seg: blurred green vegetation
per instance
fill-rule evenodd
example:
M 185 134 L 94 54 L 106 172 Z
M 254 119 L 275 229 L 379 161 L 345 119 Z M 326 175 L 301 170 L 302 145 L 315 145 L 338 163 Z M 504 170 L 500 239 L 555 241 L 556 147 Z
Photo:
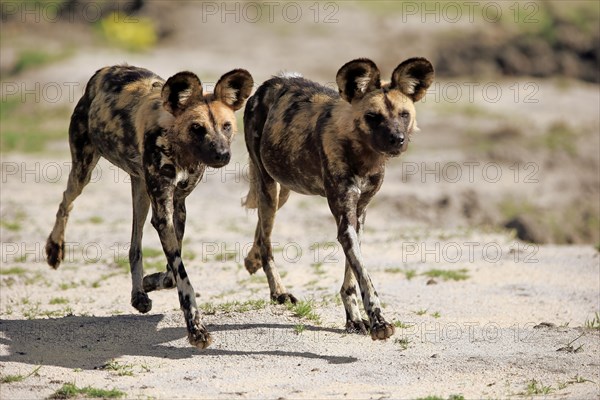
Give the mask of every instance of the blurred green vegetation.
M 571 24 L 587 34 L 593 33 L 593 29 L 597 31 L 600 20 L 600 8 L 597 2 L 593 1 L 538 1 L 524 3 L 518 7 L 513 5 L 510 10 L 512 12 L 502 21 L 506 24 L 511 24 L 516 23 L 522 32 L 534 36 L 541 37 L 551 44 L 555 44 L 560 33 L 557 28 L 563 23 Z
M 114 12 L 98 22 L 98 31 L 107 42 L 134 52 L 147 50 L 153 47 L 158 41 L 158 36 L 154 22 L 150 19 L 137 16 L 133 17 L 120 12 Z
M 577 133 L 566 123 L 561 120 L 550 125 L 548 129 L 542 138 L 543 144 L 550 150 L 554 152 L 557 151 L 564 151 L 571 156 L 576 156 L 577 152 L 576 145 Z
M 1 124 L 0 147 L 1 152 L 19 151 L 24 152 L 40 152 L 46 149 L 48 142 L 56 140 L 66 140 L 68 133 L 69 115 L 71 111 L 68 107 L 50 109 L 42 107 L 37 103 L 27 104 L 17 97 L 0 101 L 0 116 Z
M 72 50 L 68 50 L 55 54 L 42 50 L 32 49 L 28 49 L 20 52 L 17 58 L 17 60 L 13 68 L 10 72 L 11 75 L 17 74 L 29 69 L 49 64 L 53 62 L 62 60 L 72 54 Z

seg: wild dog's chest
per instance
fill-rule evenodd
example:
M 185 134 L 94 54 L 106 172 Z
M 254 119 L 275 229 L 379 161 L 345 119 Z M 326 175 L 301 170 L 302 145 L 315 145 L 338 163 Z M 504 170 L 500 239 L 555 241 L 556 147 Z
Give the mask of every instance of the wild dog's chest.
M 176 173 L 174 183 L 176 190 L 188 193 L 192 191 L 196 187 L 200 181 L 203 175 L 206 167 L 202 164 L 200 164 L 195 167 L 182 168 L 178 169 L 176 167 Z
M 156 182 L 157 186 L 167 185 L 174 186 L 176 190 L 186 194 L 190 192 L 196 187 L 203 175 L 206 167 L 203 163 L 198 163 L 183 166 L 177 162 L 175 153 L 169 144 L 168 140 L 163 130 L 159 128 L 155 129 L 146 133 L 144 141 L 144 147 L 143 160 L 146 178 L 147 183 Z

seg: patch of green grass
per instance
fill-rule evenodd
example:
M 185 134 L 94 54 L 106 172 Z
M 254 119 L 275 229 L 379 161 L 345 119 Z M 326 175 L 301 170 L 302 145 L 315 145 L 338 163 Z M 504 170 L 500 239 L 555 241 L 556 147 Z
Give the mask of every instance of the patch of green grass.
M 300 318 L 304 318 L 314 322 L 320 324 L 321 321 L 320 316 L 314 309 L 314 301 L 306 301 L 300 300 L 296 304 L 286 303 L 287 309 L 293 312 L 293 316 Z
M 27 270 L 21 267 L 10 267 L 12 268 L 0 270 L 0 275 L 24 275 L 27 271 Z
M 387 272 L 389 274 L 404 274 L 404 275 L 408 281 L 409 279 L 409 281 L 416 276 L 417 276 L 417 272 L 413 269 L 408 269 L 397 267 L 393 267 L 391 268 L 387 268 L 383 270 L 383 272 Z
M 28 308 L 21 311 L 23 311 L 23 315 L 26 319 L 31 320 L 36 318 L 41 315 L 40 303 L 38 302 L 36 303 L 29 306 L 31 307 L 26 307 Z
M 239 282 L 241 285 L 252 284 L 258 284 L 263 285 L 268 283 L 268 281 L 266 275 L 262 274 L 253 274 L 248 278 Z
M 296 334 L 300 334 L 305 331 L 306 327 L 304 324 L 298 324 L 294 326 L 294 331 Z
M 318 279 L 314 279 L 310 281 L 305 284 L 305 287 L 311 287 L 317 285 L 320 281 Z
M 0 226 L 1 226 L 10 231 L 12 231 L 17 232 L 21 230 L 22 226 L 20 222 L 16 221 L 3 220 L 1 221 L 0 222 Z
M 412 269 L 407 269 L 403 271 L 407 280 L 410 280 L 414 278 L 417 274 L 416 270 Z
M 427 313 L 428 309 L 420 309 L 416 311 L 413 312 L 417 315 L 420 316 L 426 315 L 425 314 Z
M 4 215 L 0 220 L 0 226 L 10 231 L 17 232 L 22 229 L 22 224 L 26 218 L 26 213 L 22 210 L 17 207 L 16 211 L 9 213 L 12 215 Z
M 89 218 L 88 221 L 93 224 L 100 224 L 104 222 L 104 219 L 100 216 L 93 216 Z
M 40 302 L 35 302 L 37 303 L 31 305 L 27 309 L 23 310 L 23 316 L 27 319 L 31 320 L 36 319 L 40 317 L 54 318 L 63 317 L 69 315 L 73 315 L 73 309 L 69 306 L 68 306 L 61 310 L 56 310 L 52 311 L 46 310 L 42 310 Z
M 596 312 L 594 316 L 591 320 L 586 320 L 584 324 L 585 328 L 591 329 L 600 330 L 600 313 Z
M 103 366 L 102 369 L 114 372 L 119 376 L 134 376 L 133 366 L 132 364 L 124 363 L 120 363 L 116 360 L 112 360 Z
M 31 376 L 35 375 L 38 376 L 38 372 L 41 368 L 41 365 L 32 370 L 33 371 L 26 375 L 17 374 L 19 375 L 8 375 L 1 377 L 0 378 L 0 383 L 11 383 L 20 382 L 26 379 Z
M 104 274 L 97 280 L 91 283 L 90 286 L 92 288 L 97 288 L 101 286 L 101 283 L 119 274 L 119 272 L 114 272 L 112 273 Z
M 540 382 L 533 379 L 527 383 L 524 394 L 529 396 L 534 395 L 545 395 L 549 394 L 555 390 L 553 387 L 545 385 L 541 382 Z
M 238 255 L 237 251 L 233 250 L 224 250 L 220 253 L 214 256 L 214 260 L 220 262 L 224 262 L 236 260 L 238 259 Z
M 407 324 L 401 321 L 396 320 L 395 322 L 394 320 L 392 324 L 396 327 L 402 329 L 407 329 L 414 325 L 411 325 Z
M 208 303 L 203 303 L 199 305 L 200 310 L 202 310 L 206 314 L 215 314 L 216 312 L 229 313 L 244 313 L 246 312 L 264 309 L 270 302 L 264 300 L 258 299 L 260 300 L 248 300 L 243 302 L 235 301 L 231 301 L 219 304 Z
M 71 282 L 64 282 L 60 284 L 59 285 L 59 289 L 62 290 L 67 290 L 73 288 L 75 288 L 79 286 L 80 285 L 73 281 Z
M 322 275 L 326 274 L 326 272 L 323 268 L 323 263 L 321 262 L 314 262 L 316 263 L 312 263 L 311 266 L 313 269 L 314 273 L 318 275 Z
M 36 284 L 41 281 L 44 280 L 44 276 L 42 273 L 38 272 L 37 272 L 32 276 L 30 276 L 25 279 L 25 284 L 28 285 Z M 45 281 L 46 285 L 49 286 L 49 285 L 48 281 Z
M 112 265 L 117 267 L 118 268 L 124 273 L 128 274 L 130 271 L 130 266 L 128 258 L 122 257 L 116 257 L 113 264 Z M 144 266 L 146 270 L 146 266 L 144 262 Z
M 441 317 L 441 315 L 439 311 L 437 311 L 433 313 L 430 315 L 434 318 L 436 318 L 436 319 Z
M 161 257 L 159 257 L 149 261 L 144 261 L 144 270 L 149 273 L 164 271 L 167 269 L 166 265 L 166 261 Z M 127 269 L 127 273 L 129 273 L 130 268 L 128 263 Z
M 163 253 L 162 249 L 160 249 L 144 247 L 142 250 L 142 254 L 144 258 L 151 258 L 158 257 L 163 255 Z
M 410 342 L 411 341 L 407 338 L 396 338 L 394 341 L 394 343 L 398 344 L 400 346 L 402 350 L 404 350 L 408 349 Z
M 81 396 L 92 398 L 120 398 L 126 396 L 126 393 L 115 389 L 108 390 L 96 388 L 89 386 L 84 387 L 80 388 L 75 385 L 70 383 L 66 383 L 59 389 L 48 398 L 53 399 L 66 399 L 73 398 Z
M 463 268 L 464 269 L 454 270 L 432 269 L 423 273 L 423 275 L 427 276 L 431 278 L 440 278 L 445 281 L 452 280 L 457 281 L 469 279 L 468 270 Z
M 53 297 L 49 302 L 50 305 L 65 304 L 66 304 L 70 301 L 66 298 L 62 297 Z

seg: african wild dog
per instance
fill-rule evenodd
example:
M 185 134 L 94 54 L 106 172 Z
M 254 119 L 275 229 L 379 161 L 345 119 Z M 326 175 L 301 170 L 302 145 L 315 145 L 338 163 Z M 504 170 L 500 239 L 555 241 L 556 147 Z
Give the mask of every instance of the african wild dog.
M 212 94 L 204 94 L 200 80 L 192 72 L 180 72 L 165 81 L 149 70 L 126 65 L 102 68 L 93 75 L 75 109 L 70 121 L 69 140 L 73 165 L 53 229 L 46 243 L 47 261 L 51 267 L 57 269 L 64 256 L 64 231 L 73 202 L 89 181 L 93 169 L 101 155 L 131 175 L 133 206 L 133 225 L 129 257 L 132 280 L 131 304 L 141 313 L 149 312 L 153 304 L 146 293 L 155 290 L 177 287 L 180 305 L 186 322 L 189 342 L 196 347 L 205 348 L 211 343 L 211 336 L 201 322 L 195 299 L 195 294 L 181 259 L 181 250 L 186 218 L 185 199 L 197 185 L 207 166 L 222 167 L 230 161 L 230 144 L 237 127 L 234 112 L 242 107 L 252 90 L 253 79 L 247 71 L 239 69 L 228 72 L 219 79 Z M 141 244 L 143 228 L 150 206 L 152 206 L 152 224 L 157 231 L 168 262 L 167 271 L 144 276 L 143 270 Z
M 394 327 L 381 316 L 381 304 L 361 257 L 360 242 L 368 203 L 383 183 L 385 160 L 399 155 L 406 150 L 412 133 L 417 130 L 414 103 L 422 98 L 433 80 L 434 72 L 431 63 L 423 58 L 411 58 L 401 63 L 393 72 L 390 83 L 381 84 L 378 67 L 369 59 L 358 59 L 347 63 L 338 71 L 336 80 L 340 93 L 300 77 L 275 77 L 262 84 L 248 101 L 244 113 L 245 138 L 250 157 L 251 184 L 245 205 L 250 208 L 258 208 L 258 222 L 253 246 L 245 260 L 246 269 L 252 274 L 262 267 L 267 275 L 272 299 L 282 303 L 286 301 L 296 302 L 296 298 L 286 291 L 273 260 L 271 237 L 276 211 L 287 201 L 290 191 L 311 195 L 325 196 L 337 223 L 337 236 L 346 256 L 345 278 L 340 292 L 346 313 L 346 329 L 350 332 L 371 333 L 372 339 L 385 339 L 394 334 Z M 357 281 L 369 321 L 362 320 L 357 299 Z

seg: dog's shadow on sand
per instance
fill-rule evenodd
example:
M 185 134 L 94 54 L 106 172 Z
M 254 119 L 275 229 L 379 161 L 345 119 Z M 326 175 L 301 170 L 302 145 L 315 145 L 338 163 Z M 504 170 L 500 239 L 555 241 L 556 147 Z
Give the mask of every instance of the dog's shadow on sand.
M 176 360 L 194 357 L 207 357 L 237 355 L 248 355 L 285 356 L 319 359 L 335 364 L 350 363 L 357 361 L 356 357 L 322 355 L 310 352 L 292 351 L 283 350 L 285 344 L 273 351 L 270 345 L 266 350 L 248 351 L 211 348 L 199 350 L 190 346 L 181 347 L 180 343 L 175 344 L 169 343 L 186 337 L 185 327 L 158 327 L 165 315 L 121 315 L 104 317 L 71 316 L 55 319 L 21 320 L 0 320 L 0 362 L 18 362 L 36 365 L 51 365 L 69 368 L 98 369 L 112 359 L 125 355 L 157 357 Z M 226 324 L 207 326 L 216 338 L 220 334 L 231 334 L 235 337 L 237 333 L 249 330 L 263 330 L 287 332 L 293 332 L 293 325 L 285 324 Z M 341 330 L 318 327 L 309 327 L 314 332 L 324 331 L 340 333 Z

